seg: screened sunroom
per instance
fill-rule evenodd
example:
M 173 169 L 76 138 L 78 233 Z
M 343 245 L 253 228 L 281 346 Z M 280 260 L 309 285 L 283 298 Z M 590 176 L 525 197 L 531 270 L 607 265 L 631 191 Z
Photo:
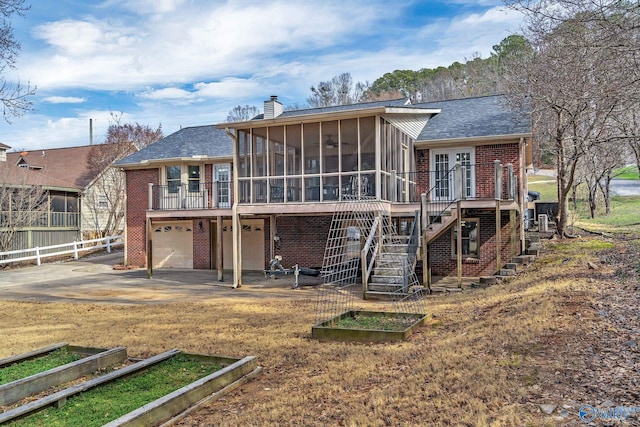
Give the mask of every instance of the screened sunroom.
M 237 166 L 239 204 L 326 202 L 357 198 L 372 198 L 401 203 L 417 201 L 416 186 L 414 177 L 415 165 L 413 139 L 394 126 L 382 116 L 371 116 L 238 129 Z

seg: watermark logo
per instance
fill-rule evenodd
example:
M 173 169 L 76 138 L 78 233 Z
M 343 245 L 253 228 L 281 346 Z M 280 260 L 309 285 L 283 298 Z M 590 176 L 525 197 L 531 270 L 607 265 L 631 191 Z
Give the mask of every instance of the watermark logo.
M 611 406 L 600 408 L 585 404 L 580 407 L 579 414 L 581 420 L 587 423 L 591 422 L 597 419 L 603 421 L 616 421 L 614 420 L 625 421 L 628 417 L 632 417 L 640 413 L 640 406 Z

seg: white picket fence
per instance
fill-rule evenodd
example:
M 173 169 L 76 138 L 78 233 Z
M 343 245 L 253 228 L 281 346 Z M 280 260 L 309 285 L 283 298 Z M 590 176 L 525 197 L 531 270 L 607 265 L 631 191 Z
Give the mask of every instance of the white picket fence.
M 104 238 L 80 241 L 43 247 L 38 247 L 20 250 L 16 250 L 4 252 L 0 252 L 0 264 L 4 264 L 25 261 L 36 260 L 37 265 L 41 265 L 42 258 L 71 254 L 73 254 L 75 261 L 79 258 L 80 253 L 88 251 L 93 251 L 97 249 L 106 248 L 106 253 L 111 253 L 111 248 L 124 245 L 124 236 L 109 236 Z M 52 252 L 47 252 L 56 249 L 61 249 L 63 250 Z M 25 256 L 13 257 L 12 256 L 25 254 Z M 41 252 L 48 251 L 45 253 Z

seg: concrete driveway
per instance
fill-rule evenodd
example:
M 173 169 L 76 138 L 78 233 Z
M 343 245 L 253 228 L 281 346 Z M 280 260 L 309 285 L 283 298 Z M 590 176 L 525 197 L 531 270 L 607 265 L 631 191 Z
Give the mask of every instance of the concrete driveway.
M 114 270 L 113 265 L 122 263 L 123 252 L 116 252 L 111 254 L 93 256 L 76 261 L 63 262 L 0 270 L 0 300 L 128 304 L 156 304 L 180 302 L 202 302 L 224 298 L 260 299 L 265 298 L 300 299 L 316 297 L 316 288 L 311 285 L 320 284 L 320 279 L 300 276 L 301 287 L 292 290 L 294 276 L 285 276 L 274 280 L 266 278 L 259 272 L 251 272 L 243 275 L 243 286 L 238 289 L 233 289 L 231 272 L 226 273 L 224 282 L 217 281 L 217 272 L 209 270 L 155 270 L 152 279 L 147 279 L 146 269 L 126 270 Z

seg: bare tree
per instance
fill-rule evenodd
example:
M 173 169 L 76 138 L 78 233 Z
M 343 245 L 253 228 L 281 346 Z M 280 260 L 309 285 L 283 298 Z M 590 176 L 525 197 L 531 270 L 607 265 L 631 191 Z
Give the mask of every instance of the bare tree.
M 112 114 L 113 123 L 108 128 L 105 142 L 94 146 L 88 156 L 88 172 L 93 179 L 93 183 L 83 196 L 83 208 L 90 213 L 83 218 L 84 224 L 91 224 L 93 237 L 105 237 L 119 232 L 123 226 L 124 215 L 125 177 L 119 169 L 108 167 L 115 161 L 123 158 L 161 139 L 163 135 L 160 124 L 156 129 L 138 123 L 132 124 L 121 124 L 121 115 Z
M 17 233 L 23 228 L 40 224 L 44 215 L 48 211 L 47 192 L 38 184 L 30 181 L 29 170 L 5 163 L 0 165 L 0 253 L 14 249 L 13 243 Z
M 229 122 L 236 122 L 247 121 L 253 118 L 259 114 L 260 110 L 255 106 L 243 105 L 238 105 L 229 111 L 226 121 Z
M 563 0 L 552 2 L 545 0 L 537 2 L 523 0 L 511 2 L 512 6 L 527 13 L 527 38 L 534 49 L 532 53 L 519 58 L 519 65 L 512 66 L 505 83 L 512 103 L 520 109 L 525 101 L 532 107 L 534 132 L 536 139 L 550 141 L 553 148 L 557 170 L 559 210 L 557 221 L 558 234 L 567 236 L 568 202 L 579 162 L 598 145 L 619 138 L 612 130 L 615 118 L 636 101 L 628 92 L 638 94 L 638 80 L 636 71 L 630 68 L 637 59 L 637 49 L 629 44 L 629 36 L 621 28 L 634 28 L 633 24 L 620 22 L 628 18 L 623 14 L 614 16 L 613 4 L 622 2 L 599 0 Z M 620 49 L 621 45 L 629 45 L 629 49 Z M 637 26 L 633 38 L 638 39 Z
M 31 101 L 30 97 L 35 94 L 35 88 L 31 87 L 29 83 L 24 87 L 19 81 L 15 83 L 8 81 L 5 75 L 9 69 L 15 69 L 16 59 L 21 46 L 15 38 L 11 24 L 9 19 L 14 15 L 23 16 L 30 7 L 24 5 L 24 0 L 0 0 L 0 13 L 3 18 L 0 24 L 0 101 L 3 107 L 3 116 L 6 121 L 10 123 L 10 117 L 20 116 L 25 112 L 31 110 L 33 102 Z
M 312 107 L 325 107 L 339 105 L 345 105 L 357 103 L 361 100 L 366 85 L 360 83 L 354 84 L 350 73 L 343 73 L 333 77 L 330 81 L 321 82 L 316 86 L 310 88 L 312 95 L 307 98 L 307 103 Z

